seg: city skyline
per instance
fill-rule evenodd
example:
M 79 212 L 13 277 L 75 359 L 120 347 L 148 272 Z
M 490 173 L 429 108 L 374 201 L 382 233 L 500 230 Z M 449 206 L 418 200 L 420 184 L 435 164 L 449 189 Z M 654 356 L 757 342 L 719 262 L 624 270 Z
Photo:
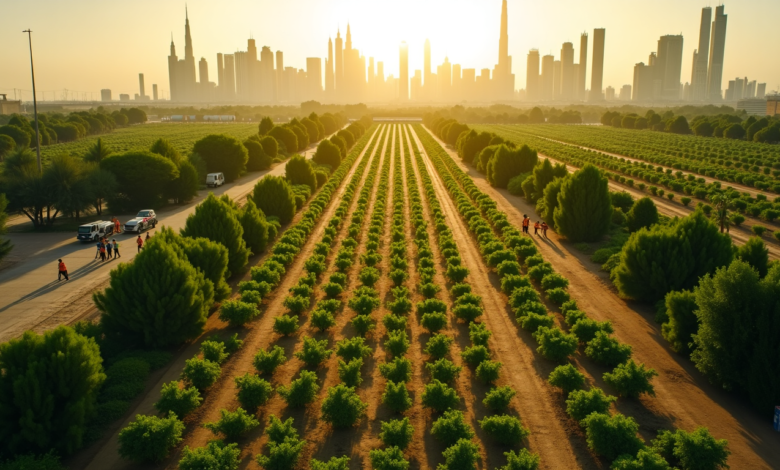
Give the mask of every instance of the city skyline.
M 689 14 L 692 10 L 687 2 L 680 2 L 678 10 L 686 10 L 686 15 L 675 14 L 668 25 L 656 24 L 651 27 L 644 25 L 633 34 L 636 40 L 631 47 L 631 60 L 624 63 L 625 52 L 615 50 L 626 43 L 624 30 L 614 26 L 608 14 L 599 15 L 595 10 L 590 17 L 574 21 L 569 12 L 576 13 L 577 6 L 563 2 L 567 7 L 555 23 L 559 25 L 529 40 L 528 35 L 535 29 L 528 24 L 539 7 L 509 0 L 508 55 L 513 57 L 511 72 L 515 75 L 515 89 L 526 89 L 526 57 L 529 49 L 536 48 L 540 54 L 540 69 L 544 68 L 543 56 L 551 53 L 559 57 L 562 42 L 571 42 L 574 47 L 574 63 L 580 64 L 583 50 L 579 42 L 584 39 L 589 41 L 588 59 L 584 76 L 575 75 L 577 93 L 581 90 L 583 78 L 587 81 L 586 90 L 591 88 L 592 55 L 596 41 L 593 32 L 603 26 L 610 30 L 607 36 L 602 89 L 611 86 L 619 90 L 622 86 L 633 82 L 633 65 L 647 57 L 648 52 L 656 48 L 643 46 L 649 42 L 656 42 L 660 36 L 677 34 L 678 24 L 688 24 L 683 34 L 686 39 L 683 51 L 682 84 L 691 80 L 693 50 L 698 48 L 700 5 L 694 11 L 696 16 Z M 468 47 L 453 47 L 459 43 L 440 39 L 452 35 L 452 31 L 432 29 L 426 37 L 434 45 L 431 61 L 434 75 L 438 64 L 443 64 L 445 56 L 453 66 L 459 64 L 464 71 L 473 68 L 479 76 L 479 70 L 487 68 L 494 69 L 498 64 L 495 42 L 499 37 L 499 18 L 502 2 L 496 1 L 480 4 L 481 8 L 464 8 L 463 12 L 474 19 L 473 31 L 480 34 L 469 34 Z M 721 89 L 727 89 L 729 77 L 750 76 L 768 84 L 768 91 L 777 88 L 778 67 L 767 60 L 744 64 L 744 57 L 733 49 L 747 37 L 755 40 L 761 29 L 739 31 L 740 25 L 760 20 L 755 13 L 745 18 L 745 5 L 728 4 L 729 22 Z M 396 50 L 392 55 L 376 52 L 376 37 L 383 26 L 368 22 L 350 20 L 366 12 L 357 7 L 355 13 L 346 15 L 355 35 L 360 37 L 361 55 L 368 61 L 372 56 L 378 69 L 378 62 L 383 62 L 385 75 L 398 76 L 398 46 L 404 39 L 409 48 L 409 69 L 410 83 L 416 70 L 423 70 L 421 84 L 425 84 L 424 38 L 403 37 L 404 24 L 398 28 L 397 41 L 390 37 L 381 41 L 384 47 Z M 216 54 L 244 48 L 235 45 L 213 52 L 212 40 L 205 40 L 220 30 L 211 17 L 204 19 L 209 10 L 200 2 L 189 2 L 189 19 L 193 25 L 195 69 L 200 69 L 200 58 L 206 57 L 210 79 L 216 83 L 222 67 L 217 66 Z M 305 34 L 297 41 L 299 49 L 304 47 L 308 53 L 303 54 L 287 47 L 291 38 L 278 35 L 271 41 L 271 31 L 252 34 L 261 50 L 260 44 L 271 46 L 270 51 L 284 51 L 286 64 L 305 70 L 307 58 L 321 57 L 324 72 L 327 68 L 327 37 L 333 37 L 332 31 L 321 39 L 315 32 Z M 170 97 L 167 75 L 158 73 L 160 59 L 148 57 L 143 61 L 148 65 L 136 68 L 126 78 L 124 73 L 120 80 L 128 85 L 116 85 L 107 79 L 101 80 L 99 87 L 74 87 L 88 90 L 96 100 L 99 90 L 105 88 L 111 89 L 114 96 L 138 93 L 137 75 L 144 72 L 148 90 L 152 84 L 158 84 L 160 97 Z M 47 99 L 58 98 L 61 90 L 51 86 L 46 71 L 49 63 L 39 58 L 47 46 L 41 44 L 46 29 L 33 34 L 33 41 L 36 48 L 36 70 L 39 76 L 39 95 L 48 93 Z M 15 70 L 0 77 L 0 86 L 4 92 L 14 92 L 17 74 Z M 181 9 L 175 22 L 168 21 L 167 43 L 172 29 L 174 38 L 181 38 Z M 777 7 L 758 0 L 753 6 L 769 11 Z M 346 20 L 333 21 L 343 34 Z M 22 72 L 19 88 L 26 89 L 27 79 Z M 442 14 L 462 19 L 464 15 L 451 12 Z M 654 30 L 654 38 L 641 33 L 647 30 Z M 450 28 L 457 30 L 459 23 L 455 21 Z M 587 39 L 579 35 L 584 31 L 590 35 Z M 301 36 L 294 28 L 289 34 Z M 568 69 L 569 64 L 567 56 L 563 66 Z M 573 23 L 580 25 L 570 28 L 565 26 Z M 455 2 L 460 6 L 470 2 Z M 611 3 L 606 1 L 596 1 L 600 4 Z M 246 44 L 247 33 L 241 43 Z M 323 87 L 327 87 L 327 81 L 323 79 Z M 69 75 L 64 71 L 57 76 Z M 541 44 L 557 44 L 546 47 Z M 638 17 L 640 8 L 635 8 Z M 177 43 L 180 51 L 183 44 Z

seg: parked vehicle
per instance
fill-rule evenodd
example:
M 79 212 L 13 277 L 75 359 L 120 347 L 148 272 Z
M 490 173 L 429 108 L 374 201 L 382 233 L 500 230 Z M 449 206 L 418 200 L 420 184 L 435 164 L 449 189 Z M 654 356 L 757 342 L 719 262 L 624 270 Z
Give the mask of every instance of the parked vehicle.
M 143 210 L 138 212 L 136 217 L 125 223 L 124 228 L 124 232 L 129 233 L 140 233 L 150 228 L 155 228 L 157 223 L 156 214 L 154 210 Z
M 77 240 L 87 242 L 91 242 L 99 240 L 101 238 L 111 236 L 114 232 L 114 224 L 109 221 L 97 221 L 92 223 L 81 225 L 78 229 Z
M 217 187 L 222 185 L 225 183 L 225 179 L 223 173 L 220 172 L 216 173 L 208 173 L 206 179 L 206 183 L 207 187 Z

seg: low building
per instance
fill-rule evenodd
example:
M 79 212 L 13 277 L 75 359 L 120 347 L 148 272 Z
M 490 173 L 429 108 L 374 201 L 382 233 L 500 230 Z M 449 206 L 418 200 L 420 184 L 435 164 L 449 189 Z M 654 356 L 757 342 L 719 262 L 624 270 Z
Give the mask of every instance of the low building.
M 101 101 L 107 102 L 108 101 L 112 101 L 112 93 L 110 89 L 101 89 Z
M 119 100 L 123 102 L 130 101 L 130 95 L 128 94 L 120 94 L 119 96 Z
M 737 101 L 737 105 L 736 107 L 737 111 L 745 110 L 748 115 L 760 116 L 764 116 L 767 109 L 767 99 L 762 99 L 752 98 L 750 99 L 741 99 Z
M 12 114 L 21 113 L 21 100 L 8 100 L 6 94 L 0 94 L 0 115 L 8 115 Z
M 766 116 L 775 116 L 780 115 L 780 95 L 771 95 L 767 96 L 766 103 Z

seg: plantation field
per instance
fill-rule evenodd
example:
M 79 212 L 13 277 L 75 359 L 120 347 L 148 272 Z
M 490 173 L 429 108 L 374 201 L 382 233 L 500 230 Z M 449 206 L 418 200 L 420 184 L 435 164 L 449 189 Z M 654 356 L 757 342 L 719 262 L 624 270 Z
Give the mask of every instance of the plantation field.
M 181 441 L 168 444 L 160 463 L 146 463 L 146 468 L 198 468 L 199 458 L 218 455 L 245 468 L 382 469 L 517 469 L 608 468 L 615 459 L 660 458 L 682 469 L 703 468 L 664 451 L 656 439 L 662 430 L 678 431 L 677 439 L 702 442 L 727 438 L 729 453 L 714 457 L 734 468 L 770 469 L 780 458 L 780 448 L 769 424 L 738 397 L 716 389 L 682 357 L 668 349 L 649 307 L 620 300 L 597 265 L 552 231 L 547 239 L 521 234 L 522 216 L 535 211 L 525 200 L 496 189 L 420 124 L 374 125 L 358 142 L 340 168 L 338 181 L 282 236 L 238 287 L 241 292 L 263 288 L 259 317 L 241 326 L 226 323 L 222 313 L 211 315 L 200 340 L 185 348 L 137 407 L 126 414 L 122 428 L 133 421 L 136 413 L 156 415 L 163 385 L 173 380 L 176 389 L 197 390 L 202 400 L 184 413 Z M 77 468 L 137 468 L 119 456 L 122 439 L 115 435 L 78 460 Z M 215 353 L 215 334 L 224 341 L 234 333 L 244 342 L 214 362 L 216 373 L 207 381 L 191 369 L 190 361 L 209 362 Z M 222 438 L 231 445 L 221 448 L 208 442 Z M 701 425 L 710 431 L 689 435 Z
M 41 147 L 41 155 L 44 160 L 59 154 L 70 154 L 76 156 L 83 156 L 99 137 L 116 153 L 134 150 L 148 150 L 155 141 L 161 138 L 165 139 L 177 150 L 183 155 L 187 155 L 192 149 L 194 143 L 205 136 L 212 134 L 226 134 L 237 138 L 242 141 L 251 135 L 257 133 L 257 123 L 194 123 L 190 124 L 174 123 L 151 123 L 116 129 L 110 133 L 88 137 L 72 142 Z

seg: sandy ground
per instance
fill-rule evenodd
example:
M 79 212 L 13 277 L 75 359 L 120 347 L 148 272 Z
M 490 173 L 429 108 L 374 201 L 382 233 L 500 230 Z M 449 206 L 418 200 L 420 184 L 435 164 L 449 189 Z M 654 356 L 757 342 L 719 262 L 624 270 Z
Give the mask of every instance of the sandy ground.
M 657 396 L 643 398 L 637 401 L 619 400 L 617 410 L 638 420 L 641 426 L 640 432 L 646 439 L 654 437 L 656 431 L 673 427 L 692 430 L 699 426 L 706 426 L 716 438 L 727 438 L 732 453 L 729 462 L 732 469 L 765 469 L 776 468 L 780 459 L 780 435 L 772 430 L 771 416 L 760 416 L 744 399 L 711 386 L 689 360 L 673 352 L 661 334 L 659 325 L 653 321 L 653 310 L 648 306 L 620 299 L 605 274 L 583 254 L 550 230 L 548 240 L 533 238 L 546 260 L 552 263 L 555 269 L 570 280 L 569 291 L 583 309 L 595 320 L 611 320 L 617 338 L 633 347 L 633 356 L 635 360 L 655 369 L 660 375 L 653 380 Z M 494 198 L 516 227 L 520 227 L 523 214 L 534 214 L 534 208 L 522 198 L 510 195 L 506 190 L 498 190 L 490 186 L 482 175 L 472 168 L 465 166 L 451 149 L 446 149 L 455 161 L 471 176 L 482 191 Z M 614 394 L 600 378 L 605 370 L 583 357 L 580 361 L 599 386 Z

